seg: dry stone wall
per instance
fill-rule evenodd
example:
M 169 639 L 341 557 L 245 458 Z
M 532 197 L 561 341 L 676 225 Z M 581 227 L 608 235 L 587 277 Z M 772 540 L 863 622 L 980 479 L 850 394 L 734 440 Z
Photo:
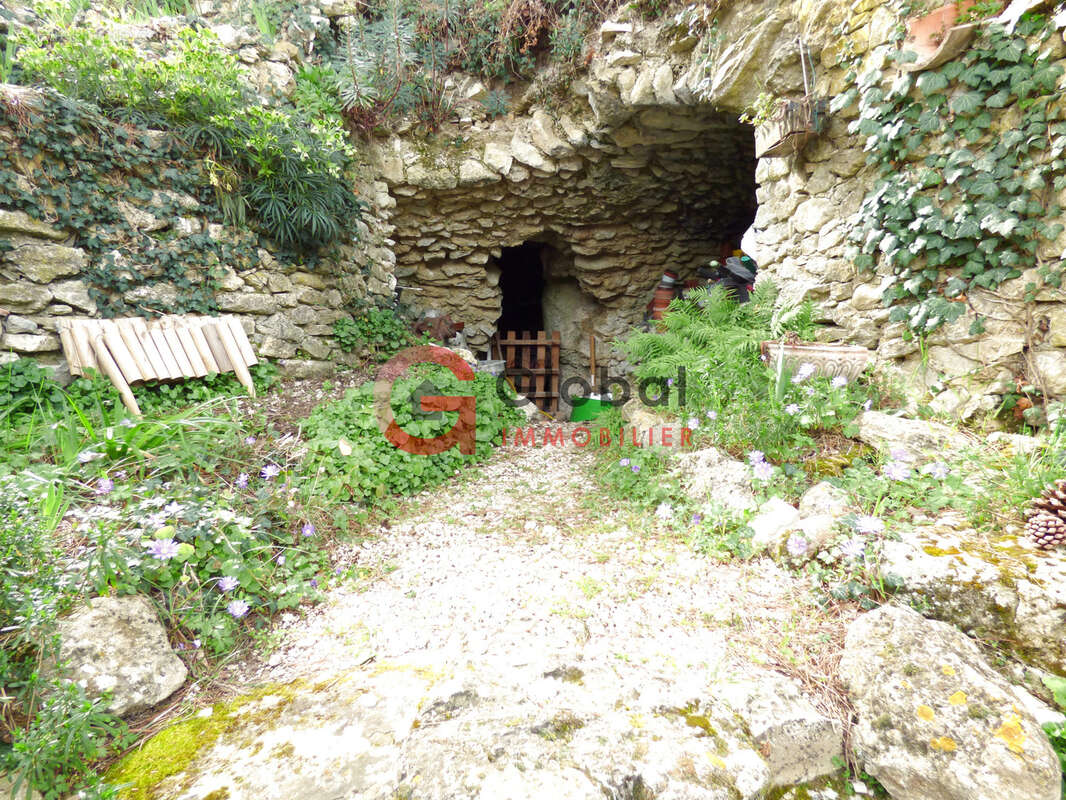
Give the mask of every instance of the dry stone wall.
M 662 113 L 651 86 L 624 124 L 605 132 L 593 121 L 538 109 L 526 119 L 473 124 L 460 143 L 426 147 L 396 137 L 379 149 L 383 173 L 397 201 L 393 219 L 397 272 L 403 300 L 421 309 L 436 308 L 466 322 L 469 342 L 483 349 L 501 314 L 501 250 L 532 241 L 547 244 L 545 310 L 551 322 L 564 333 L 564 357 L 586 352 L 589 333 L 609 340 L 640 320 L 653 288 L 666 268 L 689 274 L 720 252 L 723 242 L 737 241 L 754 216 L 754 139 L 732 116 L 704 109 L 691 113 Z
M 217 266 L 223 272 L 216 298 L 220 312 L 237 314 L 259 355 L 278 360 L 283 371 L 294 376 L 332 372 L 333 363 L 350 357 L 336 347 L 332 325 L 337 319 L 350 318 L 349 303 L 364 299 L 390 301 L 396 281 L 391 273 L 392 253 L 384 243 L 389 227 L 379 218 L 370 213 L 359 226 L 362 240 L 359 246 L 342 246 L 339 258 L 320 262 L 313 270 L 280 261 L 267 248 L 259 247 L 255 263 Z M 0 255 L 0 364 L 29 356 L 64 373 L 65 365 L 56 328 L 60 318 L 99 315 L 83 273 L 89 265 L 88 253 L 74 244 L 72 235 L 20 212 L 0 210 L 0 237 L 11 246 Z M 149 315 L 167 310 L 177 298 L 178 289 L 172 283 L 161 282 L 130 289 L 123 297 L 128 303 Z M 213 238 L 229 236 L 224 226 L 206 223 L 196 216 L 195 201 L 189 197 L 188 215 L 175 220 L 154 219 L 151 228 L 175 231 L 178 236 L 205 233 Z M 194 284 L 205 277 L 192 269 L 185 277 Z M 128 214 L 144 213 L 131 207 Z

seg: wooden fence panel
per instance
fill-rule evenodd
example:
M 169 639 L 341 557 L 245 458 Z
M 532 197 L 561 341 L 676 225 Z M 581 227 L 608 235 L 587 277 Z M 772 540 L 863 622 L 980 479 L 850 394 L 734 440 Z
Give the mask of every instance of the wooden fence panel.
M 506 373 L 519 393 L 529 398 L 543 412 L 552 415 L 558 412 L 560 380 L 560 358 L 561 332 L 529 331 L 501 332 L 498 342 L 500 352 L 506 363 Z

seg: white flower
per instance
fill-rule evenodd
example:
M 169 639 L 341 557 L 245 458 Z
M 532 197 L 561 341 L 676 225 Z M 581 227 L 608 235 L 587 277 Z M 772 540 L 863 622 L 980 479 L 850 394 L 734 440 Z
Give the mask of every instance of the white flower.
M 842 375 L 838 375 L 833 378 L 830 385 L 834 388 L 841 388 L 847 385 L 848 381 L 846 377 Z
M 673 509 L 671 505 L 664 501 L 656 508 L 655 514 L 657 518 L 664 521 L 668 521 L 672 519 L 674 515 Z

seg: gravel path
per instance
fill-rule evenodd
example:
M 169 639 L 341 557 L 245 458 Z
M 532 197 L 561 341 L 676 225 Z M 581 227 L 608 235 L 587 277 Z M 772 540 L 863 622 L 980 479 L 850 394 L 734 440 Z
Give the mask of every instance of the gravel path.
M 469 669 L 476 664 L 503 669 L 535 664 L 551 670 L 564 663 L 586 670 L 600 668 L 636 685 L 656 680 L 706 682 L 737 665 L 760 633 L 788 626 L 807 590 L 769 560 L 743 564 L 719 564 L 692 550 L 679 534 L 656 526 L 656 520 L 633 515 L 603 493 L 593 477 L 594 454 L 572 447 L 504 449 L 485 465 L 446 486 L 412 498 L 362 545 L 340 556 L 356 562 L 369 577 L 357 584 L 333 590 L 327 602 L 306 619 L 289 623 L 286 647 L 273 655 L 262 677 L 283 680 L 426 652 L 441 667 Z
M 595 455 L 572 447 L 503 449 L 479 468 L 405 502 L 361 543 L 336 554 L 362 576 L 330 589 L 327 601 L 306 616 L 281 622 L 285 643 L 262 664 L 249 666 L 244 680 L 277 688 L 238 710 L 238 723 L 160 789 L 159 797 L 180 800 L 225 796 L 233 800 L 285 800 L 296 797 L 372 800 L 519 800 L 727 800 L 763 798 L 773 781 L 764 750 L 724 699 L 738 681 L 761 682 L 773 702 L 784 695 L 768 667 L 795 666 L 800 676 L 818 679 L 819 650 L 834 649 L 844 623 L 813 608 L 806 585 L 768 560 L 720 563 L 693 551 L 680 531 L 652 515 L 637 514 L 607 497 L 593 478 Z M 829 742 L 816 775 L 834 770 L 828 755 L 839 751 L 840 727 L 818 714 L 812 729 Z M 802 747 L 792 756 L 801 771 L 819 760 Z M 824 800 L 841 796 L 833 791 L 806 795 Z

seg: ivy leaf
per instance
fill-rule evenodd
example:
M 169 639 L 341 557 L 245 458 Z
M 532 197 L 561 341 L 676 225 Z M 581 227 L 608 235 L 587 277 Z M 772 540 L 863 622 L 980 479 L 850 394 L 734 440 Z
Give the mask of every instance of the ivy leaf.
M 1012 63 L 1016 63 L 1020 61 L 1025 51 L 1024 44 L 1022 40 L 1011 38 L 1004 41 L 996 48 L 995 53 L 996 58 Z
M 939 70 L 940 73 L 949 80 L 955 80 L 962 73 L 966 66 L 961 61 L 952 61 Z
M 928 95 L 946 88 L 949 84 L 948 78 L 940 72 L 923 72 L 917 81 L 917 86 L 924 94 Z
M 981 106 L 984 99 L 982 93 L 975 91 L 968 91 L 957 95 L 951 100 L 950 105 L 951 110 L 957 114 L 969 115 L 978 110 Z

